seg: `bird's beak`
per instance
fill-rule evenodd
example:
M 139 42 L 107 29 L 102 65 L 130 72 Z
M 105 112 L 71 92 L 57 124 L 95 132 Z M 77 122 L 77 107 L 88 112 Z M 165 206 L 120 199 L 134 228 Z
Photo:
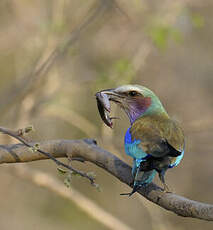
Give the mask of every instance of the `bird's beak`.
M 122 96 L 118 93 L 116 92 L 116 88 L 111 88 L 113 89 L 106 89 L 99 92 L 106 95 L 107 95 L 109 100 L 119 104 L 121 103 Z
M 101 90 L 100 93 L 103 93 L 109 95 L 109 96 L 117 94 L 115 92 L 115 88 L 111 88 L 113 89 L 109 89 Z

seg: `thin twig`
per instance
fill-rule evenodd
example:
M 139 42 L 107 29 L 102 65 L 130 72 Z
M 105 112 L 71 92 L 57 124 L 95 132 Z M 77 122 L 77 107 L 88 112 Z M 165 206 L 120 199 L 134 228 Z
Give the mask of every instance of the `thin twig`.
M 69 165 L 66 164 L 58 160 L 51 154 L 42 150 L 38 147 L 35 147 L 35 145 L 30 144 L 22 137 L 21 136 L 23 135 L 19 135 L 19 130 L 17 131 L 13 131 L 6 128 L 0 127 L 0 132 L 3 132 L 1 133 L 6 134 L 18 140 L 26 146 L 44 155 L 55 162 L 58 166 L 63 166 L 65 168 L 69 169 L 70 171 L 75 173 L 90 180 L 90 182 L 93 186 L 95 183 L 95 179 L 87 174 L 81 171 L 75 169 Z

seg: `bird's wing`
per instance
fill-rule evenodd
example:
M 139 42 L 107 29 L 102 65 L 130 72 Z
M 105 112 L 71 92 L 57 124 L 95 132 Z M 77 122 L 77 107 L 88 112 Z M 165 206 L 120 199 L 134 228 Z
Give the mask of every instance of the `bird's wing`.
M 138 167 L 139 167 L 141 160 L 146 158 L 148 155 L 147 153 L 143 151 L 143 150 L 140 146 L 141 141 L 138 138 L 137 140 L 133 139 L 131 134 L 130 131 L 130 127 L 125 134 L 124 142 L 125 146 L 125 150 L 126 154 L 130 156 L 136 160 L 134 160 L 133 171 Z
M 138 141 L 137 148 L 142 150 L 145 153 L 154 157 L 159 157 L 170 156 L 175 157 L 180 156 L 184 148 L 184 135 L 182 130 L 179 124 L 171 119 L 157 119 L 150 117 L 146 117 L 148 118 L 139 119 L 134 123 L 129 131 L 133 140 Z

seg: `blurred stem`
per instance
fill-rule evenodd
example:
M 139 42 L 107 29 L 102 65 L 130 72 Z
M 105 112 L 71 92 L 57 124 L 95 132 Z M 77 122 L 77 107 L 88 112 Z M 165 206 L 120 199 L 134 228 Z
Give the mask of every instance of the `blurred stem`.
M 48 74 L 53 65 L 66 54 L 70 47 L 76 43 L 84 31 L 101 15 L 107 10 L 109 6 L 112 6 L 113 0 L 99 0 L 97 5 L 98 5 L 95 9 L 89 10 L 90 14 L 76 29 L 72 31 L 68 38 L 61 41 L 56 47 L 42 63 L 34 66 L 28 75 L 27 75 L 20 81 L 18 85 L 14 86 L 5 93 L 0 96 L 1 111 L 2 114 L 6 113 L 13 105 L 23 100 L 27 94 L 37 88 L 37 83 Z
M 89 136 L 93 136 L 96 137 L 98 132 L 98 130 L 96 126 L 94 125 L 88 120 L 80 114 L 65 107 L 57 105 L 51 105 L 47 107 L 43 110 L 43 114 L 49 116 L 54 116 L 67 122 L 73 126 L 77 127 L 79 129 L 89 137 Z
M 79 208 L 85 212 L 92 218 L 104 225 L 108 228 L 114 230 L 132 230 L 132 228 L 128 226 L 124 223 L 115 217 L 111 214 L 104 210 L 99 206 L 93 202 L 93 201 L 86 197 L 78 191 L 73 188 L 69 189 L 60 181 L 48 174 L 38 170 L 33 170 L 24 165 L 21 165 L 13 167 L 16 176 L 20 177 L 22 179 L 26 179 L 38 186 L 45 188 L 50 191 L 55 193 L 61 197 L 62 197 L 69 200 L 74 203 Z

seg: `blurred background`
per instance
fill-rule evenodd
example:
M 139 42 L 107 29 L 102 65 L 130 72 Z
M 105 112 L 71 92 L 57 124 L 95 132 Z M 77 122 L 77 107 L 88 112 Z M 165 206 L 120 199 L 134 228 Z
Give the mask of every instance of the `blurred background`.
M 104 126 L 99 116 L 94 95 L 98 90 L 130 83 L 141 84 L 153 90 L 160 98 L 170 115 L 181 123 L 185 131 L 186 139 L 186 149 L 184 159 L 178 167 L 168 171 L 166 179 L 173 191 L 188 198 L 212 204 L 213 179 L 212 154 L 213 122 L 212 118 L 213 110 L 213 21 L 212 17 L 213 5 L 212 0 L 180 0 L 176 1 L 166 0 L 161 1 L 153 0 L 90 0 L 86 1 L 62 0 L 13 1 L 0 0 L 0 125 L 16 130 L 33 124 L 35 131 L 29 138 L 33 140 L 95 138 L 100 146 L 112 152 L 130 164 L 132 160 L 124 154 L 123 136 L 129 125 L 126 116 L 118 109 L 114 107 L 113 112 L 122 119 L 116 121 L 113 131 Z M 97 212 L 92 206 L 86 211 L 81 199 L 76 202 L 72 201 L 75 197 L 68 199 L 50 189 L 41 187 L 17 173 L 13 165 L 1 165 L 0 170 L 1 187 L 0 192 L 0 230 L 21 229 L 35 230 L 40 229 L 52 230 L 61 229 L 97 229 L 101 230 L 112 229 L 99 218 L 94 219 L 91 215 Z M 123 192 L 129 192 L 130 188 L 92 164 L 72 163 L 75 168 L 96 173 L 96 181 L 100 187 L 98 190 L 91 186 L 87 180 L 77 177 L 72 177 L 67 189 L 63 182 L 67 180 L 66 175 L 59 174 L 54 163 L 49 160 L 17 165 L 17 167 L 28 166 L 29 171 L 44 172 L 51 178 L 61 182 L 61 187 L 81 195 L 118 220 L 129 229 L 162 230 L 166 229 L 185 230 L 212 229 L 212 223 L 193 219 L 179 217 L 136 195 L 129 198 L 119 196 Z M 1 134 L 1 144 L 16 143 L 10 138 Z M 157 177 L 154 182 L 160 184 Z M 118 229 L 124 229 L 121 225 Z

